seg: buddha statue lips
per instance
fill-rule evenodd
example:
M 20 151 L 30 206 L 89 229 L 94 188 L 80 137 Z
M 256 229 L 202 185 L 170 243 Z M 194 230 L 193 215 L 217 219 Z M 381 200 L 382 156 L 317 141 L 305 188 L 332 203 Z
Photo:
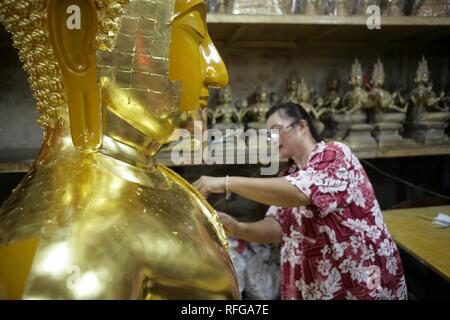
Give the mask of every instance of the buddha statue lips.
M 225 233 L 216 212 L 187 182 L 167 168 L 155 164 L 148 167 L 161 145 L 169 140 L 174 129 L 200 107 L 208 86 L 224 87 L 228 81 L 226 69 L 207 32 L 205 2 L 198 0 L 119 0 L 115 1 L 87 0 L 5 0 L 0 3 L 0 14 L 24 65 L 41 115 L 38 122 L 45 130 L 43 147 L 33 167 L 0 210 L 0 275 L 1 299 L 226 299 L 239 297 L 236 277 L 227 249 Z

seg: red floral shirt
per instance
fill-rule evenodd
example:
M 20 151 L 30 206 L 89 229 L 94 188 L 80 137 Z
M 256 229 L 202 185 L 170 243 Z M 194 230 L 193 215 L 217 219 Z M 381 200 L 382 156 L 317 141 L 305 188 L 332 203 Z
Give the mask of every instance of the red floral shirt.
M 305 167 L 300 170 L 294 165 L 285 178 L 309 197 L 311 203 L 308 207 L 288 208 L 270 207 L 266 215 L 276 219 L 282 227 L 283 233 L 281 247 L 281 299 L 407 299 L 407 290 L 402 265 L 397 248 L 384 224 L 380 208 L 375 196 L 373 188 L 360 162 L 344 144 L 334 142 L 327 144 L 323 142 L 317 144 Z

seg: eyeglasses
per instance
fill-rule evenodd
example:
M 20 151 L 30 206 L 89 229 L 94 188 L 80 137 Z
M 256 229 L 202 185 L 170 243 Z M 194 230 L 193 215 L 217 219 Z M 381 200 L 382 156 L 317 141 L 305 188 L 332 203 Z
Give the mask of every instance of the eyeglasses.
M 298 125 L 298 122 L 294 122 L 289 125 L 285 127 L 281 127 L 277 126 L 268 131 L 267 136 L 268 141 L 278 141 L 281 132 L 286 133 L 290 132 L 294 126 Z

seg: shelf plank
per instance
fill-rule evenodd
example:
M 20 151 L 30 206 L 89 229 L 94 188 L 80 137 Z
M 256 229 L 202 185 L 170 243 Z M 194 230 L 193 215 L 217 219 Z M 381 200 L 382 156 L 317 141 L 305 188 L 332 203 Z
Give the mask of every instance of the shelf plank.
M 326 16 L 285 15 L 281 16 L 259 15 L 243 15 L 209 14 L 208 19 L 208 26 L 211 37 L 219 47 L 261 48 L 265 47 L 272 48 L 302 48 L 306 46 L 333 46 L 337 43 L 341 46 L 352 45 L 356 44 L 361 47 L 369 47 L 381 43 L 385 46 L 393 46 L 408 43 L 413 46 L 427 44 L 439 44 L 450 36 L 450 17 L 381 17 L 381 30 L 368 30 L 367 25 L 367 16 L 336 17 Z
M 367 16 L 331 16 L 319 15 L 315 16 L 299 15 L 242 15 L 220 14 L 209 13 L 207 19 L 208 24 L 268 24 L 272 25 L 281 24 L 323 25 L 336 25 L 338 26 L 347 25 L 366 26 L 367 20 Z M 450 17 L 419 17 L 415 16 L 395 17 L 383 17 L 381 17 L 381 26 L 450 26 Z

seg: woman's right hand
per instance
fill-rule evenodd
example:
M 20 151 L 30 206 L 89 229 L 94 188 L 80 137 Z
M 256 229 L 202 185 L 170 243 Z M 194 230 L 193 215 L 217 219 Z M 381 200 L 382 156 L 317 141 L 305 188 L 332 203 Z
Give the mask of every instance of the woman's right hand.
M 219 216 L 223 224 L 225 231 L 227 235 L 236 238 L 240 238 L 241 230 L 241 224 L 237 220 L 225 213 L 217 211 L 217 213 Z

